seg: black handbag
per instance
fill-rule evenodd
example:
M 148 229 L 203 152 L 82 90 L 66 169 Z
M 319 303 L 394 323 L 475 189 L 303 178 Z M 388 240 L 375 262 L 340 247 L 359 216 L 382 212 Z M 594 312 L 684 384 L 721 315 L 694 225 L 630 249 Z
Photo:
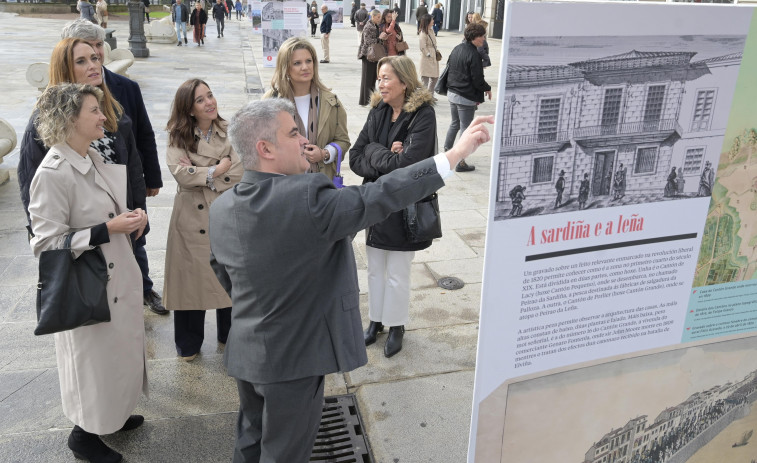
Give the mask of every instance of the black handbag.
M 437 192 L 407 207 L 403 210 L 403 214 L 406 236 L 409 241 L 414 243 L 428 241 L 433 239 L 442 237 L 441 225 Z
M 443 95 L 447 95 L 448 87 L 448 75 L 449 65 L 447 65 L 442 72 L 438 80 L 434 90 L 438 94 Z
M 70 248 L 73 232 L 64 239 L 63 248 L 43 251 L 40 256 L 36 306 L 38 324 L 34 332 L 35 335 L 51 334 L 111 320 L 106 290 L 106 286 L 108 278 L 106 262 L 103 253 L 99 247 L 84 252 L 76 259 Z

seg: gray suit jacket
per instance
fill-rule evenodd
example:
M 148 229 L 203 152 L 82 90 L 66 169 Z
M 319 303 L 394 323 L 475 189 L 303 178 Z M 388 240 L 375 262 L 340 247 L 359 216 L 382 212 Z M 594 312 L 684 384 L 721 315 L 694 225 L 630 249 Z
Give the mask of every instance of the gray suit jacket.
M 383 176 L 377 182 L 336 190 L 326 176 L 309 174 L 288 176 L 246 170 L 240 183 L 220 196 L 210 207 L 211 264 L 220 282 L 232 297 L 232 322 L 224 356 L 229 375 L 251 383 L 271 383 L 352 370 L 367 363 L 359 306 L 359 291 L 352 239 L 355 233 L 386 218 L 389 214 L 429 195 L 444 185 L 431 158 Z

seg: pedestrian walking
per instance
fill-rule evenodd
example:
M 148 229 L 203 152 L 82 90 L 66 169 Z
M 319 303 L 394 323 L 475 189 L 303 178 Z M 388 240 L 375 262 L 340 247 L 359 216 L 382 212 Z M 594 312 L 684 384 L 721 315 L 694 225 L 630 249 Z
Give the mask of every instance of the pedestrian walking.
M 423 86 L 433 94 L 439 75 L 439 61 L 437 57 L 438 52 L 436 36 L 433 33 L 433 19 L 431 15 L 426 14 L 420 19 L 419 36 L 419 48 L 421 56 L 420 67 L 421 78 Z
M 186 25 L 189 19 L 189 14 L 188 7 L 180 0 L 176 0 L 176 3 L 172 7 L 172 21 L 174 22 L 178 41 L 177 47 L 182 45 L 182 35 L 183 37 L 183 43 L 188 44 L 186 33 Z
M 106 0 L 97 0 L 95 7 L 95 17 L 98 24 L 103 28 L 107 28 L 108 20 L 108 5 Z
M 205 30 L 207 21 L 207 14 L 203 7 L 204 1 L 197 1 L 194 9 L 190 18 L 190 23 L 193 27 L 193 40 L 199 48 L 204 43 Z
M 242 18 L 242 13 L 243 9 L 242 5 L 241 0 L 236 0 L 234 7 L 236 14 L 236 18 L 239 22 Z
M 150 22 L 150 15 L 149 17 L 150 9 L 149 11 L 150 5 L 150 0 L 143 0 L 143 2 L 145 9 L 144 8 L 145 19 L 149 25 Z
M 362 33 L 363 29 L 370 19 L 365 3 L 361 3 L 360 8 L 356 11 L 354 16 L 355 20 L 355 24 L 358 33 Z
M 331 13 L 326 5 L 321 6 L 322 18 L 320 27 L 321 39 L 321 43 L 324 55 L 324 56 L 320 63 L 329 63 L 330 61 L 329 45 L 330 35 L 332 28 L 332 21 L 333 21 Z
M 433 28 L 434 34 L 438 36 L 438 32 L 442 26 L 443 22 L 443 12 L 441 3 L 437 3 L 431 13 L 434 20 Z
M 415 12 L 415 16 L 418 28 L 420 25 L 420 21 L 422 17 L 428 14 L 429 14 L 428 10 L 424 2 L 422 1 L 421 1 Z
M 209 260 L 210 250 L 208 231 L 208 219 L 209 206 L 220 194 L 240 181 L 243 169 L 236 153 L 231 146 L 227 133 L 227 122 L 218 115 L 216 99 L 206 83 L 198 79 L 192 79 L 183 83 L 176 92 L 167 126 L 169 134 L 166 163 L 178 184 L 178 191 L 175 197 L 168 232 L 165 262 L 164 301 L 166 308 L 174 311 L 175 342 L 178 355 L 182 360 L 191 361 L 199 354 L 204 338 L 205 311 L 216 309 L 217 342 L 226 344 L 231 321 L 231 301 L 212 271 Z
M 349 162 L 352 171 L 364 178 L 364 183 L 374 182 L 396 169 L 420 162 L 436 155 L 436 120 L 432 94 L 422 86 L 417 76 L 415 65 L 410 58 L 403 56 L 383 57 L 378 64 L 379 93 L 374 93 L 370 103 L 372 107 L 366 122 L 350 152 Z M 390 214 L 385 220 L 369 227 L 366 233 L 366 254 L 368 262 L 369 316 L 370 322 L 364 334 L 365 346 L 375 343 L 379 332 L 388 326 L 389 334 L 384 347 L 384 356 L 391 357 L 401 350 L 409 312 L 411 265 L 415 252 L 431 246 L 432 240 L 416 242 L 408 238 L 402 211 Z
M 320 17 L 317 12 L 317 7 L 311 7 L 308 13 L 308 19 L 310 24 L 311 30 L 311 37 L 314 38 L 316 37 L 316 29 L 320 21 Z
M 468 126 L 472 120 L 477 106 L 485 101 L 485 94 L 491 101 L 492 95 L 490 86 L 485 80 L 481 58 L 476 48 L 483 43 L 486 31 L 481 24 L 471 23 L 466 28 L 464 32 L 464 41 L 453 49 L 447 63 L 449 70 L 447 82 L 448 95 L 452 119 L 448 129 L 444 144 L 445 148 L 453 146 L 458 133 L 462 133 Z M 467 172 L 475 170 L 475 166 L 469 164 L 464 160 L 454 169 L 458 172 Z
M 367 22 L 361 34 L 361 40 L 357 56 L 362 62 L 361 82 L 359 100 L 359 105 L 364 106 L 368 105 L 376 84 L 377 70 L 377 64 L 368 60 L 368 51 L 372 45 L 379 43 L 379 24 L 381 20 L 381 12 L 375 9 L 370 11 L 370 21 Z
M 89 1 L 85 0 L 79 0 L 77 4 L 77 8 L 80 12 L 80 17 L 94 23 L 94 24 L 98 24 L 97 20 L 95 16 L 95 9 L 93 5 Z
M 483 67 L 486 68 L 491 66 L 491 60 L 489 54 L 489 46 L 485 35 L 482 45 L 477 47 L 477 51 L 481 57 Z M 471 19 L 471 22 L 479 24 L 483 26 L 485 30 L 488 26 L 488 22 L 484 21 L 479 13 L 474 13 L 470 15 Z
M 226 7 L 222 0 L 216 0 L 216 3 L 212 7 L 212 15 L 216 25 L 217 29 L 217 38 L 223 37 L 224 30 L 225 26 Z

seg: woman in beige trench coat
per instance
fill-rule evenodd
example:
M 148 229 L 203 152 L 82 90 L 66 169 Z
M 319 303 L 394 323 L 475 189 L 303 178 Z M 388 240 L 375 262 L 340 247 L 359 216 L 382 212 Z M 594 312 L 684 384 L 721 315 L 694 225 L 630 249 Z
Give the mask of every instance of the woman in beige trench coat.
M 174 311 L 175 342 L 178 354 L 183 360 L 191 361 L 197 356 L 203 343 L 205 310 L 217 309 L 217 341 L 225 345 L 231 322 L 231 300 L 218 281 L 210 265 L 210 245 L 208 233 L 210 204 L 222 193 L 240 181 L 243 171 L 240 159 L 231 146 L 226 132 L 227 124 L 218 114 L 216 100 L 206 83 L 198 79 L 192 79 L 182 84 L 176 93 L 167 127 L 169 140 L 166 157 L 168 167 L 178 184 L 169 228 L 165 259 L 164 302 L 167 309 Z
M 431 15 L 425 15 L 419 19 L 418 36 L 419 34 L 419 47 L 421 56 L 420 67 L 420 73 L 423 86 L 433 94 L 439 75 L 439 61 L 436 60 L 437 44 L 437 40 L 433 30 L 433 19 Z
M 77 254 L 99 245 L 108 264 L 107 294 L 111 316 L 110 322 L 81 327 L 54 334 L 63 411 L 75 425 L 67 443 L 76 456 L 93 462 L 121 462 L 121 455 L 105 445 L 97 435 L 136 428 L 145 418 L 131 414 L 141 394 L 147 391 L 141 274 L 131 247 L 129 233 L 141 234 L 147 222 L 147 216 L 140 208 L 130 212 L 126 207 L 127 187 L 126 166 L 105 163 L 89 143 L 104 136 L 103 124 L 106 119 L 99 108 L 103 93 L 96 87 L 79 84 L 61 84 L 47 89 L 38 102 L 37 131 L 47 146 L 51 146 L 31 182 L 29 211 L 34 235 L 30 242 L 36 257 L 44 250 L 59 248 L 68 234 L 75 232 L 70 248 Z

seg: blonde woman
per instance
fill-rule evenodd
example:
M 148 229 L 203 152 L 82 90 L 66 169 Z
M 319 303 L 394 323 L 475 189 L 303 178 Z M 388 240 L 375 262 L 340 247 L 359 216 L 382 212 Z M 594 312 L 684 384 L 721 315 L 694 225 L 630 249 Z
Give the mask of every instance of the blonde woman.
M 399 168 L 411 165 L 435 155 L 436 139 L 436 120 L 432 94 L 421 85 L 413 61 L 405 56 L 388 56 L 378 61 L 378 81 L 379 91 L 373 94 L 370 111 L 366 122 L 350 154 L 349 162 L 352 171 L 364 178 L 364 183 L 374 182 L 382 176 Z M 365 346 L 375 343 L 379 332 L 389 327 L 389 332 L 384 348 L 384 355 L 389 358 L 400 351 L 409 315 L 411 265 L 415 252 L 430 247 L 433 241 L 412 242 L 407 237 L 404 226 L 403 211 L 391 213 L 384 221 L 369 227 L 366 232 L 366 254 L 368 262 L 369 316 L 370 323 L 364 334 Z
M 106 0 L 98 0 L 95 6 L 95 17 L 102 28 L 107 28 L 108 18 L 108 5 Z
M 423 15 L 419 21 L 419 28 L 418 32 L 419 38 L 419 47 L 421 54 L 420 69 L 421 79 L 424 87 L 433 93 L 437 81 L 439 76 L 439 63 L 436 58 L 437 48 L 437 43 L 436 36 L 433 32 L 433 19 L 431 15 Z
M 351 145 L 347 127 L 347 113 L 336 95 L 320 81 L 318 70 L 318 58 L 315 49 L 308 40 L 298 37 L 291 37 L 284 42 L 278 52 L 277 63 L 271 83 L 271 89 L 265 94 L 264 98 L 278 97 L 287 99 L 294 103 L 297 110 L 295 119 L 301 135 L 307 138 L 309 142 L 304 149 L 304 153 L 311 166 L 309 172 L 321 172 L 333 180 L 337 170 L 339 158 L 344 158 Z
M 63 412 L 74 425 L 67 444 L 76 458 L 94 462 L 122 462 L 122 455 L 106 445 L 98 436 L 133 429 L 143 424 L 143 416 L 131 415 L 147 385 L 141 274 L 133 253 L 129 234 L 141 235 L 147 224 L 147 216 L 142 209 L 127 208 L 126 170 L 121 165 L 107 164 L 89 144 L 104 137 L 107 118 L 100 109 L 104 101 L 103 91 L 92 85 L 66 83 L 48 87 L 37 102 L 35 123 L 40 138 L 49 149 L 31 183 L 29 210 L 34 236 L 30 243 L 36 257 L 46 250 L 61 248 L 67 236 L 73 234 L 70 247 L 76 255 L 98 246 L 109 264 L 106 291 L 108 298 L 111 321 L 60 332 L 54 335 Z
M 484 37 L 483 44 L 476 49 L 481 57 L 483 67 L 486 68 L 491 66 L 491 60 L 489 54 L 489 46 L 486 37 Z M 480 24 L 485 30 L 488 26 L 488 23 L 483 19 L 479 13 L 473 13 L 471 16 L 471 23 Z

